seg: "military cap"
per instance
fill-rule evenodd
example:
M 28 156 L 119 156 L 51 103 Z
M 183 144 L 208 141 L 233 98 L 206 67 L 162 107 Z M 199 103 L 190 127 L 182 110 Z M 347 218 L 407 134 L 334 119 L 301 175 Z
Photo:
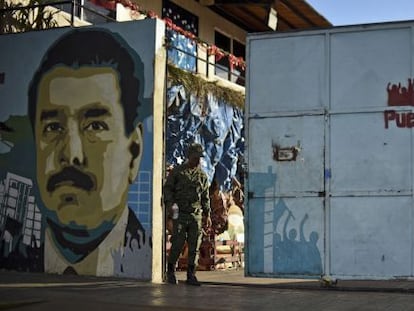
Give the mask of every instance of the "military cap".
M 194 143 L 190 144 L 187 150 L 187 156 L 194 155 L 196 155 L 202 157 L 204 149 L 203 149 L 202 145 L 201 145 L 197 143 Z

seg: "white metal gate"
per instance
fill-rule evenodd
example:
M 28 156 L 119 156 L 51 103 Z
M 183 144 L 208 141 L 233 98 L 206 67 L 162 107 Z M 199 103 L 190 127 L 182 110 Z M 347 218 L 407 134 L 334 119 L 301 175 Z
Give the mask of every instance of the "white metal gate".
M 411 79 L 413 75 L 413 23 L 382 24 L 344 27 L 313 31 L 250 35 L 248 39 L 248 60 L 246 124 L 248 177 L 246 183 L 248 194 L 246 213 L 247 245 L 246 267 L 248 275 L 259 275 L 291 277 L 319 277 L 324 273 L 341 278 L 388 278 L 413 276 L 413 164 L 414 87 Z

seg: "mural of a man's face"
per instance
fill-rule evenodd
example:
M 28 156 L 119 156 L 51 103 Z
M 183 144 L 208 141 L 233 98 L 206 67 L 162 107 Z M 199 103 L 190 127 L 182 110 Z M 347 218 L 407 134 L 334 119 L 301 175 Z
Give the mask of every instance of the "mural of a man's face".
M 38 184 L 42 199 L 47 209 L 55 212 L 61 224 L 66 225 L 72 223 L 92 229 L 100 225 L 103 221 L 116 222 L 126 205 L 128 188 L 129 183 L 135 179 L 139 166 L 142 153 L 142 134 L 141 127 L 137 127 L 128 137 L 125 131 L 125 122 L 120 97 L 121 92 L 117 72 L 111 68 L 87 66 L 76 69 L 65 67 L 56 67 L 44 75 L 40 81 L 35 120 L 35 132 L 37 159 L 37 174 Z M 138 155 L 133 156 L 130 149 L 133 144 L 138 147 Z

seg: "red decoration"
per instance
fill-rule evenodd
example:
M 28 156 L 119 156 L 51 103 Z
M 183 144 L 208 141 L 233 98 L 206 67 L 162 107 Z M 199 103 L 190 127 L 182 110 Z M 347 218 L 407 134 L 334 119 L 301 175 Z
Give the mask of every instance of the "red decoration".
M 210 55 L 215 55 L 215 59 L 216 61 L 220 61 L 225 55 L 225 54 L 221 49 L 214 45 L 210 46 L 209 45 L 207 49 L 207 53 L 210 57 Z
M 191 31 L 187 31 L 176 25 L 173 22 L 170 18 L 164 18 L 163 20 L 165 23 L 167 28 L 169 28 L 183 35 L 191 40 L 197 44 L 207 46 L 207 55 L 214 55 L 217 62 L 225 56 L 228 57 L 231 70 L 233 70 L 234 66 L 239 68 L 244 71 L 246 67 L 246 64 L 242 57 L 237 57 L 221 49 L 214 45 L 210 45 L 194 35 Z M 141 14 L 145 15 L 149 18 L 158 18 L 157 14 L 151 10 L 146 12 L 140 9 L 138 5 L 130 0 L 91 0 L 94 4 L 113 10 L 116 8 L 116 3 L 119 3 L 128 8 Z
M 151 9 L 149 12 L 148 10 L 147 16 L 150 18 L 158 18 L 157 14 L 153 11 Z
M 100 6 L 110 10 L 115 10 L 116 6 L 116 1 L 104 0 L 91 0 L 92 3 L 98 6 Z

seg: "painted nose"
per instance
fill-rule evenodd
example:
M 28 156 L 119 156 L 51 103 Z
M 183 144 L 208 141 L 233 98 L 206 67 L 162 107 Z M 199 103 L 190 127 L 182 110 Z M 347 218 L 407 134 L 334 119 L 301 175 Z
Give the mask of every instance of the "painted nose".
M 84 157 L 82 141 L 80 133 L 78 126 L 74 125 L 69 125 L 66 136 L 63 142 L 63 150 L 62 155 L 61 162 L 65 163 L 68 165 L 81 166 L 85 164 L 85 157 Z

